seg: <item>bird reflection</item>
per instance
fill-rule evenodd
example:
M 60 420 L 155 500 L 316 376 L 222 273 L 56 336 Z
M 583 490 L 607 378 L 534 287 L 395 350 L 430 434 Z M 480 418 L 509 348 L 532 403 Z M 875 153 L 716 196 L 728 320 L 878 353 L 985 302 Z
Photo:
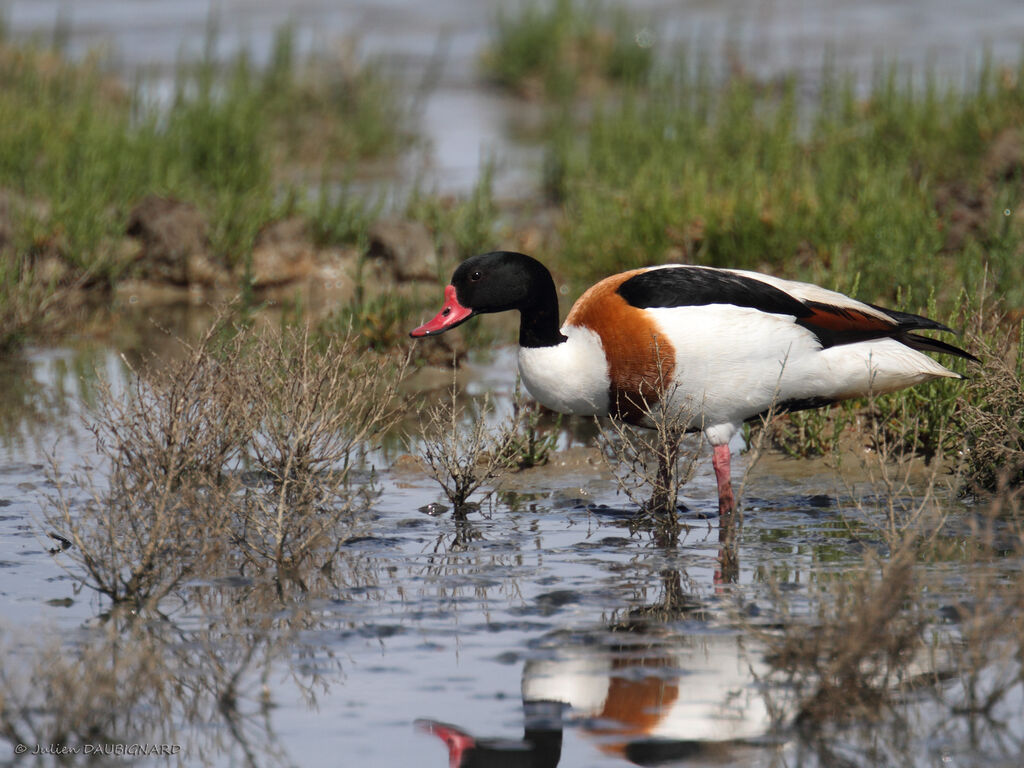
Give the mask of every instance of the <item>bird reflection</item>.
M 772 734 L 778 721 L 757 681 L 765 669 L 757 654 L 747 653 L 743 636 L 716 625 L 698 600 L 684 589 L 678 570 L 662 572 L 663 589 L 657 603 L 632 610 L 617 622 L 586 632 L 557 631 L 534 641 L 532 657 L 524 666 L 522 680 L 524 727 L 522 739 L 477 738 L 459 726 L 430 720 L 417 721 L 419 728 L 440 738 L 448 748 L 450 768 L 477 766 L 556 766 L 561 756 L 563 728 L 574 727 L 603 754 L 641 765 L 656 765 L 696 757 L 726 761 Z M 677 632 L 680 625 L 693 631 Z

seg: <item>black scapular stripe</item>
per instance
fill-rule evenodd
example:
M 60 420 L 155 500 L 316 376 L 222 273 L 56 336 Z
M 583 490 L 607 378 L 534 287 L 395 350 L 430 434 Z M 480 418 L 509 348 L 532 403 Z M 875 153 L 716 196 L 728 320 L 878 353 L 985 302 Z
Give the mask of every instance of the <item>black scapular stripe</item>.
M 682 266 L 647 271 L 631 277 L 620 285 L 617 292 L 631 305 L 642 309 L 660 307 L 700 306 L 714 304 L 728 304 L 755 309 L 769 313 L 789 315 L 800 318 L 810 315 L 811 311 L 804 303 L 781 290 L 761 281 L 734 273 L 699 267 Z
M 814 333 L 824 348 L 886 337 L 891 337 L 914 349 L 950 354 L 977 362 L 977 358 L 957 346 L 908 332 L 914 330 L 954 331 L 943 324 L 923 316 L 880 307 L 872 304 L 868 305 L 890 317 L 896 324 L 890 328 L 836 330 L 822 327 L 806 319 L 814 314 L 813 306 L 853 319 L 849 309 L 811 302 L 806 303 L 771 285 L 756 279 L 726 271 L 692 266 L 680 266 L 646 271 L 630 278 L 620 285 L 617 292 L 632 306 L 642 309 L 660 307 L 698 306 L 714 304 L 727 304 L 755 309 L 769 313 L 794 316 L 796 323 Z

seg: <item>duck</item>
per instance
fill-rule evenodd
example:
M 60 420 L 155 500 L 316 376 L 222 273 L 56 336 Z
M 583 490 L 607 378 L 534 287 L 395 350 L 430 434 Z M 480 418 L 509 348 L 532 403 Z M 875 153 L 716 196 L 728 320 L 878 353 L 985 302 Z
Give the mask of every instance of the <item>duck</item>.
M 409 332 L 416 339 L 449 332 L 479 314 L 519 310 L 518 367 L 523 386 L 538 403 L 561 414 L 609 416 L 640 427 L 652 427 L 654 409 L 670 407 L 684 419 L 687 432 L 702 431 L 711 447 L 720 514 L 731 514 L 737 506 L 731 483 L 730 441 L 745 422 L 773 413 L 820 407 L 851 398 L 896 391 L 931 380 L 965 378 L 924 353 L 941 353 L 978 362 L 976 357 L 950 343 L 919 334 L 923 331 L 953 332 L 948 326 L 923 316 L 880 307 L 819 286 L 752 271 L 696 265 L 668 264 L 631 269 L 600 280 L 579 297 L 560 324 L 558 292 L 550 271 L 532 256 L 510 251 L 494 251 L 469 257 L 455 269 L 437 316 Z

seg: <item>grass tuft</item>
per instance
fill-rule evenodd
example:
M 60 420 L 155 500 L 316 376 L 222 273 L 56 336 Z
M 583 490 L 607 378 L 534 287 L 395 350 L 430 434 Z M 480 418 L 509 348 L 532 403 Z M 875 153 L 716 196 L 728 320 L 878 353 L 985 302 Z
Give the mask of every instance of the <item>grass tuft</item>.
M 593 92 L 608 84 L 639 83 L 646 78 L 653 65 L 653 35 L 650 28 L 637 24 L 625 10 L 593 1 L 561 0 L 545 3 L 527 0 L 512 13 L 499 11 L 494 27 L 492 46 L 483 58 L 483 70 L 496 84 L 527 97 L 563 100 L 581 92 Z

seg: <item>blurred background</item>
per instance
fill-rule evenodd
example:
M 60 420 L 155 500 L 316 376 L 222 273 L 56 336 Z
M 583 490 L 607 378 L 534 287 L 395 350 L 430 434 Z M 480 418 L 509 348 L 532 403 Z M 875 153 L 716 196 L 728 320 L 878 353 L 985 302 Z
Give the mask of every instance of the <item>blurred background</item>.
M 488 87 L 480 58 L 494 41 L 496 18 L 502 13 L 510 17 L 529 3 L 494 3 L 448 0 L 434 2 L 291 0 L 285 2 L 185 0 L 176 3 L 153 0 L 93 1 L 9 0 L 3 4 L 10 34 L 16 39 L 60 37 L 63 50 L 76 60 L 98 50 L 121 75 L 132 77 L 141 69 L 162 74 L 150 87 L 167 95 L 176 63 L 204 55 L 212 23 L 218 30 L 212 51 L 223 61 L 246 49 L 259 67 L 270 59 L 276 36 L 284 24 L 293 26 L 297 51 L 347 49 L 358 61 L 379 60 L 396 73 L 417 102 L 408 127 L 430 142 L 431 179 L 443 191 L 467 191 L 478 178 L 482 158 L 493 159 L 499 168 L 495 180 L 518 194 L 530 189 L 531 174 L 521 164 L 530 162 L 515 140 L 514 123 L 522 106 Z M 637 35 L 666 58 L 680 47 L 707 55 L 715 67 L 726 66 L 725 55 L 741 61 L 750 74 L 766 79 L 796 75 L 809 96 L 819 87 L 824 63 L 831 62 L 841 72 L 854 74 L 863 90 L 880 64 L 907 67 L 920 79 L 933 72 L 959 82 L 977 72 L 986 58 L 1013 65 L 1017 62 L 1024 35 L 1024 11 L 1015 0 L 874 1 L 849 3 L 832 0 L 749 0 L 687 1 L 633 0 L 604 5 L 629 10 L 622 33 Z

